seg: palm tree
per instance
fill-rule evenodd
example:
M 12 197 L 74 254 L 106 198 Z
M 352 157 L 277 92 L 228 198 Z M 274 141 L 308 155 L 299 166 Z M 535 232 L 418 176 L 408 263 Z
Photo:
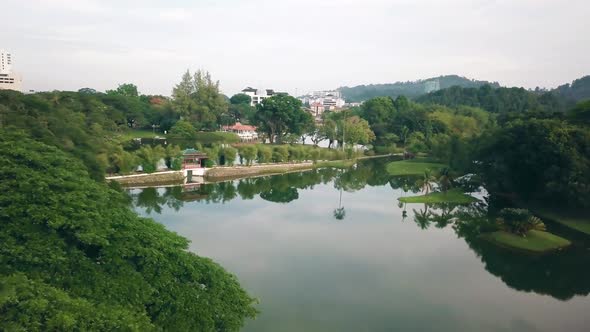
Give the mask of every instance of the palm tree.
M 442 191 L 446 193 L 452 186 L 453 178 L 450 172 L 449 168 L 445 167 L 445 168 L 441 169 L 439 173 L 438 184 L 439 184 Z
M 420 188 L 421 188 L 422 192 L 426 194 L 429 194 L 433 189 L 432 183 L 436 181 L 436 178 L 434 177 L 429 169 L 426 169 L 424 172 L 423 177 L 416 182 L 416 185 Z
M 409 134 L 409 129 L 408 127 L 404 125 L 401 130 L 400 134 L 400 138 L 404 147 L 406 146 L 406 142 Z
M 497 219 L 497 223 L 500 229 L 504 230 L 523 237 L 526 237 L 527 233 L 531 230 L 545 231 L 546 227 L 541 219 L 533 215 L 527 209 L 505 208 L 501 210 Z

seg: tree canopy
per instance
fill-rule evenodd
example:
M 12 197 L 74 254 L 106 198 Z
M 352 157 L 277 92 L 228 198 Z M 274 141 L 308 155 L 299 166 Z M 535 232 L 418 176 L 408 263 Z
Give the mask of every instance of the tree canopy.
M 266 99 L 261 103 L 257 105 L 257 111 L 254 118 L 254 121 L 260 131 L 264 133 L 271 143 L 276 141 L 280 143 L 287 134 L 301 135 L 313 120 L 311 115 L 302 109 L 301 101 L 291 96 L 282 94 L 278 94 Z
M 79 330 L 109 331 L 114 330 L 145 331 L 155 330 L 198 331 L 236 331 L 242 326 L 244 319 L 255 315 L 254 302 L 239 285 L 235 278 L 209 259 L 189 253 L 187 240 L 169 231 L 153 220 L 139 217 L 129 208 L 125 195 L 89 178 L 86 169 L 79 161 L 54 147 L 38 142 L 19 132 L 0 132 L 0 216 L 0 329 L 37 331 L 54 330 L 70 331 Z

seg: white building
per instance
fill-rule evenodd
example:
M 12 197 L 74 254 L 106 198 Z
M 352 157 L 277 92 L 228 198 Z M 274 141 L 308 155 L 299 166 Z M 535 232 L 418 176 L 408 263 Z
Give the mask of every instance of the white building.
M 222 131 L 228 132 L 232 132 L 238 135 L 241 141 L 245 141 L 247 142 L 257 140 L 258 138 L 257 128 L 255 126 L 240 124 L 242 123 L 238 122 L 233 125 L 229 126 L 223 126 Z
M 0 50 L 0 90 L 6 89 L 11 90 L 22 91 L 22 80 L 20 76 L 12 71 L 12 55 L 4 50 Z
M 241 92 L 251 97 L 251 101 L 250 105 L 253 106 L 260 103 L 265 99 L 270 97 L 276 94 L 273 89 L 257 89 L 250 87 L 248 87 L 244 89 Z

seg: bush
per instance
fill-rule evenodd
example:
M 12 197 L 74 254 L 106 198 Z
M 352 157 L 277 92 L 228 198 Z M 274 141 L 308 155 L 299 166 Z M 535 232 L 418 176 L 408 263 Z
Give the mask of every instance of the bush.
M 215 166 L 215 162 L 214 161 L 210 159 L 206 159 L 204 162 L 204 166 L 207 168 L 211 168 Z
M 313 161 L 313 163 L 316 163 L 318 160 L 319 159 L 321 150 L 318 148 L 313 148 L 309 150 L 308 151 L 307 158 Z
M 182 168 L 183 158 L 181 157 L 177 157 L 172 159 L 171 168 L 173 170 L 181 170 Z
M 253 161 L 256 158 L 257 154 L 257 147 L 254 145 L 246 145 L 241 147 L 241 155 L 245 160 L 247 165 L 251 165 Z
M 257 153 L 258 163 L 267 163 L 272 162 L 273 158 L 273 150 L 271 147 L 263 145 L 258 145 L 257 149 Z
M 305 147 L 301 146 L 293 145 L 288 147 L 289 156 L 289 160 L 292 161 L 303 161 L 305 158 Z
M 283 145 L 278 145 L 280 146 L 275 146 L 273 147 L 272 160 L 275 162 L 284 162 L 289 160 L 289 152 L 288 147 Z
M 223 164 L 230 166 L 234 164 L 237 154 L 237 150 L 231 146 L 227 146 L 227 147 L 222 148 L 219 153 L 219 158 L 221 159 L 219 160 L 224 159 L 225 163 Z
M 151 173 L 155 172 L 157 169 L 158 162 L 165 157 L 166 153 L 165 149 L 161 146 L 157 146 L 153 148 L 149 145 L 145 145 L 140 148 L 136 153 L 136 155 L 139 160 L 139 162 L 142 167 L 144 172 Z

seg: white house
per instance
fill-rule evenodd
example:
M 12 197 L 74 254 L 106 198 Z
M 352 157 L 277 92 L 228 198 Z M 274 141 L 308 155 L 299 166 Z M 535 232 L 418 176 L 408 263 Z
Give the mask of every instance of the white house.
M 238 135 L 241 141 L 253 141 L 258 139 L 258 134 L 256 131 L 257 128 L 255 126 L 240 124 L 242 123 L 238 122 L 231 126 L 222 126 L 222 130 L 226 132 L 232 132 Z

